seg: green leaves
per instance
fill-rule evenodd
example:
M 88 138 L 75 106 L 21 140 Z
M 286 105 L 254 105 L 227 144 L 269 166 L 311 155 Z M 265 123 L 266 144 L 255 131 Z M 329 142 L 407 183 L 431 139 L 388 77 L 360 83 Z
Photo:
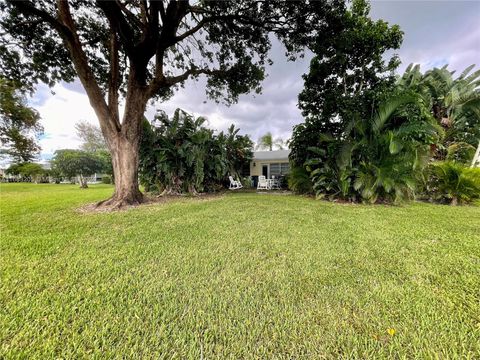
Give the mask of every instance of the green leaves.
M 43 133 L 43 128 L 40 123 L 40 115 L 36 110 L 28 106 L 25 94 L 25 89 L 19 88 L 17 83 L 5 79 L 0 77 L 0 155 L 8 155 L 16 162 L 27 162 L 31 161 L 36 157 L 40 150 L 40 146 L 36 142 L 38 136 Z
M 227 133 L 221 132 L 215 136 L 213 131 L 203 126 L 206 121 L 203 117 L 196 118 L 181 109 L 177 109 L 170 120 L 165 113 L 158 113 L 151 126 L 146 120 L 144 124 L 144 134 L 140 149 L 140 178 L 147 191 L 164 191 L 175 193 L 208 191 L 221 185 L 227 174 L 235 175 L 251 161 L 253 144 L 248 136 L 238 135 L 238 130 L 233 125 L 228 129 Z
M 417 99 L 415 95 L 410 93 L 404 93 L 397 96 L 391 97 L 380 105 L 372 121 L 372 128 L 373 132 L 377 134 L 381 131 L 384 126 L 401 106 L 412 103 L 414 103 Z
M 103 160 L 93 153 L 86 152 L 81 150 L 76 150 L 67 149 L 56 151 L 52 160 L 52 168 L 59 172 L 63 176 L 69 178 L 81 175 L 84 176 L 89 176 L 102 170 L 104 166 Z
M 469 168 L 455 162 L 449 161 L 444 162 L 434 162 L 431 166 L 432 177 L 430 181 L 430 185 L 434 198 L 439 199 L 448 199 L 453 206 L 460 202 L 469 202 L 480 197 L 480 168 Z

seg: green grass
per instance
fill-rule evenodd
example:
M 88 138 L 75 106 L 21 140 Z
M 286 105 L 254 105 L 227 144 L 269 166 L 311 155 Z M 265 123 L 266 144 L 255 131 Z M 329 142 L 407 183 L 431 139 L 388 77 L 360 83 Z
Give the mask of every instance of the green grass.
M 480 208 L 414 204 L 399 207 L 333 204 L 300 197 L 236 193 L 208 200 L 185 199 L 113 213 L 77 213 L 75 209 L 84 204 L 108 197 L 112 191 L 111 186 L 103 185 L 84 190 L 70 185 L 1 184 L 0 296 L 0 358 L 195 358 L 316 358 L 441 358 L 480 358 Z

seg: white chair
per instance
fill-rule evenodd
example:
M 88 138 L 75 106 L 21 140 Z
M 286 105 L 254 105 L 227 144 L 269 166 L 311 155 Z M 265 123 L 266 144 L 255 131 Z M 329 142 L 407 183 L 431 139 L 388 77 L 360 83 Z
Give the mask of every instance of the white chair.
M 232 176 L 229 176 L 230 183 L 229 188 L 231 190 L 239 189 L 243 187 L 239 180 L 238 181 L 234 180 Z
M 272 176 L 272 179 L 270 181 L 270 189 L 280 189 L 279 183 L 279 179 L 275 178 L 275 176 Z
M 257 189 L 257 190 L 261 189 L 268 190 L 269 188 L 268 180 L 267 180 L 265 176 L 259 176 L 258 180 Z

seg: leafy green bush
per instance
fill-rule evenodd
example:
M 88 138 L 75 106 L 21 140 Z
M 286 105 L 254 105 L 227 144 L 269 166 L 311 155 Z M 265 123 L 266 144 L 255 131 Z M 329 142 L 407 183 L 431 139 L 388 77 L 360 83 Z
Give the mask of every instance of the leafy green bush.
M 448 147 L 447 152 L 446 161 L 455 161 L 465 165 L 470 165 L 475 154 L 476 148 L 470 144 L 463 142 L 459 142 L 453 144 Z
M 102 178 L 102 183 L 105 184 L 111 184 L 113 183 L 112 178 L 110 175 L 104 175 Z
M 240 179 L 241 181 L 242 186 L 246 189 L 253 188 L 253 180 L 251 176 L 247 176 Z
M 358 117 L 352 119 L 342 137 L 336 138 L 326 132 L 317 136 L 318 146 L 312 146 L 307 149 L 308 160 L 303 165 L 309 174 L 317 197 L 340 198 L 347 200 L 360 200 L 371 203 L 379 201 L 396 202 L 414 197 L 418 183 L 428 159 L 430 145 L 436 143 L 441 135 L 441 130 L 423 106 L 419 97 L 407 92 L 389 98 L 378 106 L 374 116 L 365 119 Z
M 248 165 L 253 156 L 253 144 L 248 136 L 237 135 L 239 130 L 232 125 L 226 133 L 222 132 L 215 134 L 213 130 L 209 129 L 204 126 L 206 119 L 201 117 L 195 118 L 181 109 L 177 109 L 170 120 L 164 112 L 159 112 L 151 125 L 145 119 L 142 140 L 140 148 L 140 165 L 139 170 L 140 180 L 146 191 L 168 194 L 189 193 L 208 191 L 216 191 L 223 186 L 228 174 L 238 178 L 239 170 Z
M 300 194 L 309 194 L 313 193 L 313 185 L 310 176 L 309 172 L 303 167 L 299 166 L 294 166 L 296 167 L 292 167 L 288 175 L 287 182 L 288 180 L 288 187 L 290 190 Z
M 480 168 L 469 168 L 455 162 L 446 161 L 444 162 L 435 162 L 430 165 L 430 173 L 429 190 L 433 199 L 443 201 L 449 201 L 451 205 L 456 205 L 459 203 L 466 203 L 478 198 L 480 198 Z

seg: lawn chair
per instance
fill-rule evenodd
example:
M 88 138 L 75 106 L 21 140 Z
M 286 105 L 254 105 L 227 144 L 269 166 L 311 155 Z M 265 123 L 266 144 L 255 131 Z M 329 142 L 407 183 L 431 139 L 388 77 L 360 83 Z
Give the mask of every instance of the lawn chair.
M 269 189 L 269 186 L 268 181 L 265 176 L 259 176 L 258 180 L 257 189 L 258 190 L 262 189 L 267 190 Z
M 241 189 L 243 187 L 240 181 L 234 180 L 232 176 L 229 176 L 230 183 L 229 188 L 230 190 Z
M 279 179 L 274 176 L 272 176 L 272 179 L 270 181 L 270 189 L 280 189 L 279 183 Z

